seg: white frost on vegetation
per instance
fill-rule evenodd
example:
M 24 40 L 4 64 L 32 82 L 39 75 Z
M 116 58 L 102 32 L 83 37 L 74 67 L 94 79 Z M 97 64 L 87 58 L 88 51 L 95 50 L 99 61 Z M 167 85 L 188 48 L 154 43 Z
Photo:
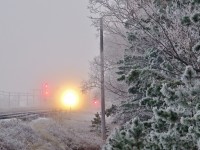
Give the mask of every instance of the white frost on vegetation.
M 72 122 L 72 120 L 62 120 L 62 123 L 57 121 L 58 120 L 43 118 L 39 118 L 30 122 L 24 122 L 20 120 L 14 119 L 0 121 L 0 149 L 5 150 L 9 149 L 10 150 L 48 150 L 68 150 L 81 149 L 85 150 L 90 149 L 99 149 L 101 142 L 100 137 L 95 137 L 95 134 L 89 132 L 89 127 L 88 123 L 82 122 Z

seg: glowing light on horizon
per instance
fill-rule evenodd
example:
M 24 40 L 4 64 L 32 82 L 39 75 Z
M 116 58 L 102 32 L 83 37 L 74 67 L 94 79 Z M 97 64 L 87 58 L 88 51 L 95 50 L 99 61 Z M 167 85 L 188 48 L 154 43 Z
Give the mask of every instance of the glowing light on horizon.
M 66 90 L 68 91 L 64 92 L 62 99 L 62 100 L 64 106 L 75 107 L 77 105 L 78 101 L 78 95 L 75 91 L 71 90 Z

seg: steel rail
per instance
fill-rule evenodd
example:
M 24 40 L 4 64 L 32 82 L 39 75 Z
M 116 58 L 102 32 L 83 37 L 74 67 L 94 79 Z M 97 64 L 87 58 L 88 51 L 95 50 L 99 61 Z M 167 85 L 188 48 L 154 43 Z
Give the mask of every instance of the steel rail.
M 0 120 L 4 119 L 8 119 L 15 118 L 21 119 L 30 117 L 42 115 L 46 115 L 50 113 L 54 113 L 59 111 L 57 110 L 39 110 L 35 111 L 31 111 L 19 112 L 15 112 L 9 113 L 11 112 L 6 112 L 0 113 Z

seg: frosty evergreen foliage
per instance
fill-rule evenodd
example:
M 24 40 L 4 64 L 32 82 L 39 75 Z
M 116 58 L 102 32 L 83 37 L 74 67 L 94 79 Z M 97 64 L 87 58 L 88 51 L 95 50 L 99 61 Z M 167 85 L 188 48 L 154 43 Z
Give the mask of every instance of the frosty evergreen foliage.
M 94 120 L 91 120 L 92 125 L 90 126 L 92 127 L 94 131 L 96 131 L 100 133 L 101 131 L 101 118 L 99 113 L 98 112 L 94 115 L 96 116 L 92 119 Z
M 123 24 L 127 29 L 127 39 L 129 40 L 130 48 L 126 50 L 121 62 L 118 73 L 120 82 L 125 82 L 129 87 L 130 97 L 125 100 L 118 108 L 118 112 L 116 116 L 117 120 L 122 121 L 123 127 L 115 131 L 108 139 L 104 149 L 110 149 L 115 150 L 122 149 L 126 150 L 130 149 L 139 150 L 143 149 L 158 150 L 195 150 L 200 149 L 200 129 L 199 131 L 200 123 L 200 81 L 199 83 L 200 66 L 199 62 L 200 56 L 200 32 L 199 28 L 200 18 L 200 0 L 143 0 L 139 1 L 135 0 L 119 1 L 113 0 L 105 1 L 91 0 L 94 10 L 102 15 L 112 15 L 119 21 L 124 20 Z M 135 124 L 129 125 L 134 120 L 138 120 L 139 126 Z M 100 6 L 99 8 L 94 6 Z M 136 127 L 141 127 L 141 129 Z
M 162 85 L 161 91 L 162 95 L 159 101 L 162 101 L 162 105 L 158 105 L 152 108 L 153 113 L 152 118 L 145 121 L 140 121 L 137 117 L 128 123 L 129 124 L 118 130 L 112 135 L 108 138 L 106 147 L 104 148 L 117 150 L 118 149 L 134 149 L 138 150 L 143 149 L 152 149 L 164 150 L 162 149 L 171 150 L 186 150 L 191 149 L 196 150 L 199 148 L 200 130 L 199 131 L 200 125 L 200 85 L 195 76 L 191 76 L 191 72 L 195 73 L 191 66 L 187 66 L 183 75 L 182 81 L 186 84 L 182 85 L 177 85 L 176 87 L 165 84 Z
M 103 149 L 107 150 L 111 149 L 122 150 L 132 150 L 133 148 L 136 149 L 141 149 L 143 146 L 144 141 L 143 140 L 144 130 L 145 130 L 144 126 L 139 119 L 140 118 L 136 118 L 130 121 L 120 129 L 116 129 L 115 131 L 110 137 L 107 144 Z

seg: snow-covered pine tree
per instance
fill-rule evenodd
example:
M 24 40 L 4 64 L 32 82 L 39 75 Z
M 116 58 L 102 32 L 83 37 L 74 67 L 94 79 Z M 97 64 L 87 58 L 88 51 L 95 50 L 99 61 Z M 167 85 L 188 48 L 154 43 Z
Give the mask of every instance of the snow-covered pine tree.
M 145 129 L 144 125 L 137 116 L 136 118 L 135 118 L 127 123 L 122 127 L 120 129 L 116 129 L 114 133 L 110 135 L 109 139 L 107 143 L 104 147 L 103 149 L 106 150 L 133 150 L 131 149 L 140 150 L 144 147 L 144 138 L 143 138 L 145 134 Z
M 183 85 L 175 87 L 171 87 L 164 83 L 161 90 L 163 96 L 162 100 L 164 105 L 160 107 L 153 107 L 153 116 L 151 120 L 152 124 L 151 125 L 151 129 L 148 136 L 146 138 L 147 140 L 146 149 L 150 148 L 152 149 L 156 148 L 170 150 L 174 149 L 179 150 L 184 150 L 191 149 L 196 150 L 199 148 L 198 143 L 200 136 L 199 132 L 199 128 L 200 120 L 198 120 L 199 112 L 198 108 L 200 101 L 200 83 L 197 78 L 197 74 L 191 66 L 187 66 L 183 75 L 182 78 Z
M 147 48 L 146 55 L 150 54 L 150 59 L 147 59 L 148 63 L 146 67 L 137 69 L 133 68 L 129 74 L 125 75 L 124 81 L 129 81 L 129 85 L 133 86 L 140 81 L 145 81 L 146 86 L 142 91 L 146 93 L 142 95 L 142 97 L 140 104 L 145 105 L 147 109 L 152 109 L 153 117 L 147 122 L 151 125 L 145 131 L 145 146 L 141 149 L 198 149 L 199 141 L 199 124 L 198 120 L 199 116 L 199 92 L 200 92 L 198 79 L 199 69 L 198 59 L 199 57 L 199 36 L 198 23 L 199 1 L 190 1 L 192 0 L 184 1 L 166 1 L 165 4 L 158 0 L 156 4 L 153 8 L 160 8 L 159 20 L 166 30 L 162 30 L 157 33 L 155 31 L 155 36 L 158 35 L 162 41 L 170 47 L 166 47 L 166 51 L 160 51 L 159 47 L 154 48 L 155 53 L 151 53 Z M 178 30 L 169 24 L 169 22 L 173 23 L 172 17 L 177 22 L 173 22 L 180 28 Z M 190 35 L 185 37 L 174 35 L 179 30 L 182 35 Z M 169 36 L 165 35 L 159 35 L 161 31 L 165 31 Z M 138 72 L 142 70 L 144 72 L 148 72 L 146 77 L 144 73 Z M 171 45 L 167 41 L 170 36 L 171 39 Z M 183 75 L 180 74 L 184 71 L 184 66 L 187 66 Z M 152 23 L 148 26 L 152 27 L 156 24 Z M 140 36 L 144 34 L 136 34 Z M 173 49 L 173 53 L 169 51 Z M 162 29 L 162 26 L 158 27 Z M 146 40 L 149 42 L 152 40 Z M 141 84 L 139 87 L 141 89 Z M 139 93 L 138 91 L 134 93 Z
M 92 119 L 94 120 L 91 120 L 92 125 L 90 126 L 93 128 L 92 132 L 93 130 L 100 133 L 101 131 L 101 118 L 99 113 L 98 112 L 94 115 L 96 116 Z
M 113 7 L 121 9 L 121 8 L 128 9 L 129 14 L 127 14 L 126 18 L 120 18 L 126 20 L 125 25 L 128 28 L 127 37 L 131 46 L 129 49 L 125 50 L 124 59 L 121 63 L 118 74 L 120 74 L 119 80 L 122 82 L 125 81 L 129 86 L 128 90 L 131 97 L 121 103 L 120 110 L 117 121 L 121 115 L 121 120 L 124 116 L 132 116 L 135 112 L 135 107 L 138 108 L 138 100 L 142 99 L 149 103 L 151 102 L 157 105 L 158 98 L 154 98 L 149 101 L 149 94 L 159 94 L 159 90 L 163 82 L 166 80 L 172 82 L 169 84 L 175 84 L 178 82 L 180 76 L 184 70 L 185 66 L 192 65 L 195 71 L 200 72 L 198 60 L 200 60 L 198 49 L 199 45 L 199 36 L 198 13 L 200 11 L 199 2 L 195 0 L 175 0 L 163 1 L 159 0 L 141 1 L 132 1 L 128 0 L 115 5 L 114 0 L 110 8 L 114 9 L 105 8 L 110 11 L 111 15 L 115 9 Z M 106 7 L 102 2 L 102 6 Z M 127 117 L 126 121 L 131 117 Z M 101 4 L 101 1 L 96 2 Z M 128 5 L 128 8 L 124 7 Z
M 154 149 L 163 150 L 161 149 L 170 150 L 186 150 L 190 149 L 197 150 L 200 146 L 199 144 L 200 136 L 200 83 L 196 73 L 191 66 L 187 66 L 184 73 L 182 77 L 182 85 L 177 84 L 171 85 L 166 83 L 162 85 L 160 92 L 163 94 L 160 97 L 159 101 L 162 101 L 162 105 L 153 108 L 153 114 L 152 118 L 146 121 L 141 121 L 137 118 L 133 119 L 132 123 L 130 123 L 110 136 L 105 147 L 115 150 L 120 147 L 126 149 Z M 137 140 L 137 144 L 135 143 Z
M 101 5 L 100 9 L 105 11 L 101 14 L 108 14 L 117 18 L 124 23 L 128 31 L 128 36 L 131 46 L 128 51 L 133 52 L 126 58 L 132 58 L 130 64 L 133 64 L 128 71 L 121 72 L 122 78 L 129 86 L 129 91 L 133 96 L 119 107 L 119 114 L 126 117 L 128 111 L 128 114 L 135 113 L 135 105 L 137 108 L 138 116 L 144 112 L 140 109 L 151 111 L 150 116 L 152 118 L 147 121 L 143 121 L 144 117 L 141 118 L 141 123 L 144 128 L 141 141 L 145 142 L 140 145 L 140 149 L 178 149 L 176 150 L 192 149 L 197 150 L 200 144 L 199 135 L 199 105 L 199 78 L 200 68 L 199 64 L 200 56 L 200 37 L 199 39 L 200 32 L 199 28 L 200 16 L 200 0 L 140 0 L 114 1 L 116 0 L 105 1 L 91 0 L 95 6 L 95 2 Z M 131 126 L 115 132 L 120 135 L 120 141 L 114 133 L 108 140 L 110 139 L 123 145 L 127 144 L 124 135 Z M 137 65 L 138 61 L 133 57 L 144 57 L 144 66 Z M 108 147 L 115 150 L 120 149 L 117 147 L 113 148 L 113 142 L 108 143 Z M 127 68 L 124 60 L 122 69 Z M 128 118 L 131 119 L 130 115 Z M 137 106 L 142 105 L 142 107 Z

